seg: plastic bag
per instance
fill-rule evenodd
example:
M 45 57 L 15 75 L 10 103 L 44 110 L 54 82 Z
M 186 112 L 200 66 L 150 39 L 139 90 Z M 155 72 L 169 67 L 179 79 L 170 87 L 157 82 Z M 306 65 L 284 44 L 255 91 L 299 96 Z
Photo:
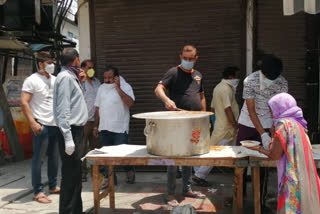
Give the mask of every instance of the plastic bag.
M 195 208 L 190 204 L 186 204 L 186 205 L 174 207 L 171 211 L 170 214 L 196 214 Z

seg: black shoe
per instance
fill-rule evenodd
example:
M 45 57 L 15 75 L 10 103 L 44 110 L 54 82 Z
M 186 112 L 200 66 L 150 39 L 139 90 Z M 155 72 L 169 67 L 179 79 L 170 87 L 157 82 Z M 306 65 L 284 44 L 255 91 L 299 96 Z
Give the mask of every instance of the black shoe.
M 200 177 L 193 176 L 192 178 L 193 184 L 199 186 L 204 187 L 208 187 L 212 186 L 211 184 L 204 179 L 198 178 Z

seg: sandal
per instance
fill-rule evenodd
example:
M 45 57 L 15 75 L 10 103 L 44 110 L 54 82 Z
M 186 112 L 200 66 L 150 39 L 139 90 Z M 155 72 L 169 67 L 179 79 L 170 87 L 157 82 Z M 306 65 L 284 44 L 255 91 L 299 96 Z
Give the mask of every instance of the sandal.
M 52 200 L 45 195 L 45 194 L 41 192 L 42 193 L 40 193 L 33 197 L 33 200 L 39 203 L 47 204 L 52 202 Z
M 198 199 L 202 199 L 206 198 L 206 195 L 203 194 L 199 192 L 190 191 L 186 193 L 184 193 L 185 198 L 186 197 L 188 197 Z
M 135 182 L 135 171 L 134 170 L 130 170 L 128 171 L 127 172 L 127 179 L 126 183 L 130 184 L 134 184 Z
M 56 189 L 50 190 L 49 189 L 49 193 L 52 194 L 59 194 L 60 192 L 60 188 L 58 187 L 54 188 Z
M 175 199 L 171 199 L 171 200 L 167 198 L 164 198 L 164 202 L 169 206 L 171 207 L 175 207 L 179 206 L 179 202 Z

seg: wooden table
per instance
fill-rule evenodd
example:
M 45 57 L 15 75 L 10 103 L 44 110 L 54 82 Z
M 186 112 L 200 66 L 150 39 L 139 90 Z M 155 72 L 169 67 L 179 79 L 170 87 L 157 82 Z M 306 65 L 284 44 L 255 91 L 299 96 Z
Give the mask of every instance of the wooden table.
M 257 214 L 261 214 L 261 203 L 260 196 L 261 198 L 260 187 L 260 167 L 276 167 L 276 161 L 272 160 L 268 158 L 250 157 L 249 158 L 249 166 L 253 167 L 252 168 L 252 185 L 253 189 L 254 205 L 254 213 Z M 315 158 L 315 155 L 314 158 L 315 164 L 317 168 L 320 168 L 320 160 Z
M 260 196 L 261 198 L 260 187 L 260 167 L 276 167 L 276 161 L 266 158 L 250 157 L 249 158 L 249 166 L 253 167 L 252 168 L 252 185 L 253 189 L 254 209 L 254 213 L 256 214 L 260 214 L 261 212 L 261 201 Z
M 94 209 L 96 214 L 100 214 L 100 200 L 109 195 L 110 206 L 113 210 L 115 207 L 115 195 L 113 171 L 113 166 L 126 165 L 171 166 L 169 165 L 178 166 L 213 166 L 230 167 L 234 168 L 234 181 L 233 206 L 233 213 L 242 214 L 243 210 L 243 178 L 244 168 L 248 166 L 248 158 L 239 151 L 239 147 L 234 147 L 233 157 L 221 157 L 222 155 L 219 150 L 215 151 L 215 147 L 212 147 L 211 152 L 205 155 L 186 157 L 170 157 L 156 156 L 148 154 L 146 150 L 146 146 L 122 145 L 118 146 L 113 146 L 113 148 L 118 147 L 118 150 L 106 149 L 107 154 L 90 154 L 90 151 L 87 155 L 88 162 L 92 164 L 93 172 L 93 182 L 94 204 Z M 104 165 L 108 165 L 108 188 L 100 194 L 98 177 L 99 173 L 99 167 Z M 123 153 L 124 147 L 126 151 L 123 155 L 118 153 Z

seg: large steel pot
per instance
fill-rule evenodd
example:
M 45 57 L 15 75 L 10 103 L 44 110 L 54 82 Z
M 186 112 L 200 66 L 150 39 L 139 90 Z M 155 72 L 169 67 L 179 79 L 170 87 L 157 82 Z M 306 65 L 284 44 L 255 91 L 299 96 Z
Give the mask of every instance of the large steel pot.
M 144 130 L 144 133 L 146 137 L 147 145 L 147 150 L 150 154 L 165 156 L 188 156 L 204 154 L 209 152 L 210 148 L 209 144 L 210 142 L 210 128 L 209 117 L 212 113 L 208 112 L 192 111 L 164 111 L 162 112 L 153 112 L 137 114 L 133 115 L 133 118 L 146 119 L 146 126 Z

